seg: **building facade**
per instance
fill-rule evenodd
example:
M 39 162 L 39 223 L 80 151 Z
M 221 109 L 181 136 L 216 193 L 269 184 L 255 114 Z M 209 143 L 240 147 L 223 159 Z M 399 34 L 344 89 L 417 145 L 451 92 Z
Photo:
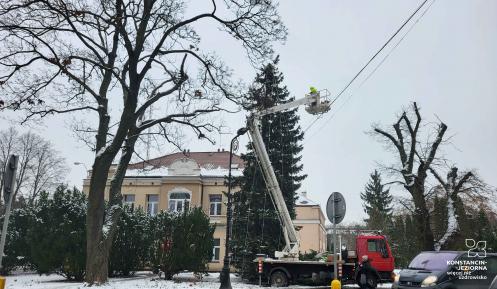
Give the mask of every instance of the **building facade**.
M 325 217 L 319 204 L 311 200 L 307 197 L 307 193 L 304 192 L 299 194 L 295 204 L 296 218 L 293 222 L 298 229 L 301 244 L 300 249 L 301 252 L 309 252 L 312 250 L 319 252 L 323 252 L 327 250 L 327 232 L 325 226 Z
M 173 212 L 180 212 L 190 207 L 200 207 L 210 219 L 211 223 L 216 225 L 214 236 L 213 258 L 209 264 L 209 271 L 219 271 L 223 266 L 222 262 L 225 254 L 226 208 L 227 199 L 224 193 L 226 192 L 225 179 L 228 174 L 229 158 L 229 152 L 225 151 L 215 152 L 186 152 L 170 154 L 165 156 L 147 161 L 129 165 L 122 187 L 123 202 L 136 207 L 141 207 L 150 215 L 156 214 L 161 210 L 167 210 Z M 322 246 L 322 239 L 326 242 L 326 231 L 321 235 L 320 227 L 324 227 L 324 218 L 319 205 L 309 200 L 305 196 L 301 196 L 297 204 L 297 218 L 294 223 L 300 227 L 300 232 L 302 243 L 302 251 L 314 250 L 321 251 L 326 250 L 326 245 Z M 234 154 L 232 165 L 232 176 L 242 176 L 244 165 L 242 159 Z M 85 179 L 83 191 L 88 192 L 90 179 Z

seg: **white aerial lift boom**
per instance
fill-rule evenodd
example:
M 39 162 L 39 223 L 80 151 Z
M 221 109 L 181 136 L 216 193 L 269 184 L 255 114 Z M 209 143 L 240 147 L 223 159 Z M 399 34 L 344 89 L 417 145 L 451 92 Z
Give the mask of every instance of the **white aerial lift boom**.
M 276 176 L 271 163 L 259 128 L 260 122 L 260 118 L 266 115 L 275 113 L 297 107 L 304 104 L 307 112 L 314 115 L 321 114 L 329 111 L 331 103 L 328 99 L 329 93 L 327 90 L 318 91 L 311 87 L 311 92 L 303 98 L 262 110 L 251 113 L 247 120 L 247 124 L 252 141 L 255 153 L 261 167 L 266 184 L 276 209 L 283 228 L 283 234 L 286 244 L 283 250 L 275 252 L 275 258 L 285 258 L 298 260 L 299 252 L 299 239 L 284 199 Z

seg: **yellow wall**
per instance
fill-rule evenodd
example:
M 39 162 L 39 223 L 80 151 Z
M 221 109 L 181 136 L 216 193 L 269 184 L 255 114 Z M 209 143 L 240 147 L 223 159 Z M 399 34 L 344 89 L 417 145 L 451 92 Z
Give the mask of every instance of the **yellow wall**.
M 326 235 L 324 214 L 322 212 L 319 206 L 302 206 L 296 205 L 296 212 L 297 216 L 293 223 L 300 229 L 298 232 L 300 239 L 300 251 L 304 252 L 312 250 L 319 252 L 326 251 L 326 241 L 327 243 Z

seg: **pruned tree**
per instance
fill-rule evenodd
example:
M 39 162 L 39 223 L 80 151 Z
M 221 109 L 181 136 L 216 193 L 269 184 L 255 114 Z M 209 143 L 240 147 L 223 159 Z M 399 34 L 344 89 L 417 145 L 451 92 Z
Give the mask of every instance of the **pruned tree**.
M 393 125 L 393 132 L 388 131 L 376 126 L 373 131 L 387 141 L 398 155 L 399 162 L 390 169 L 396 173 L 401 178 L 396 182 L 403 185 L 406 190 L 410 193 L 414 206 L 414 219 L 416 226 L 416 232 L 415 236 L 419 239 L 419 243 L 424 250 L 433 250 L 434 246 L 434 237 L 430 225 L 430 217 L 425 194 L 425 183 L 428 176 L 428 171 L 436 159 L 438 150 L 443 141 L 447 126 L 442 122 L 439 123 L 435 134 L 435 139 L 425 144 L 421 144 L 421 138 L 420 127 L 422 119 L 419 109 L 415 101 L 411 108 L 414 116 L 409 116 L 408 111 L 404 111 Z
M 460 218 L 465 215 L 464 206 L 456 207 L 456 203 L 465 195 L 469 200 L 483 202 L 488 199 L 491 191 L 486 184 L 471 171 L 465 172 L 461 175 L 459 175 L 457 167 L 452 167 L 447 174 L 446 180 L 434 169 L 430 167 L 430 171 L 440 184 L 447 202 L 447 228 L 441 238 L 434 243 L 435 250 L 439 251 L 440 249 L 445 248 L 450 239 L 460 230 Z
M 34 133 L 28 132 L 21 134 L 13 127 L 0 132 L 0 165 L 2 174 L 10 154 L 15 154 L 19 155 L 19 161 L 14 197 L 20 194 L 30 202 L 28 203 L 32 203 L 42 190 L 49 190 L 53 189 L 61 183 L 64 179 L 67 171 L 64 158 L 53 148 L 53 144 Z
M 217 55 L 202 46 L 198 26 L 215 26 L 239 42 L 252 64 L 272 55 L 271 43 L 286 39 L 286 30 L 277 12 L 277 5 L 274 1 L 258 0 L 229 0 L 208 2 L 208 11 L 197 13 L 202 8 L 189 6 L 189 2 L 180 0 L 13 0 L 0 2 L 0 36 L 2 40 L 0 56 L 0 82 L 4 96 L 2 110 L 9 109 L 26 112 L 25 121 L 63 113 L 78 113 L 81 132 L 94 136 L 92 146 L 96 153 L 92 167 L 87 218 L 87 250 L 86 281 L 91 284 L 106 283 L 109 251 L 121 211 L 121 184 L 138 139 L 145 133 L 158 134 L 171 141 L 170 134 L 180 128 L 191 129 L 198 138 L 210 140 L 209 133 L 216 129 L 216 125 L 205 116 L 231 107 L 230 102 L 238 103 L 236 88 L 230 80 L 230 71 Z M 110 176 L 109 209 L 104 210 L 104 192 Z M 146 114 L 152 105 L 160 108 L 155 116 Z M 117 157 L 117 166 L 109 177 L 109 169 Z M 81 112 L 86 112 L 86 120 L 81 122 Z

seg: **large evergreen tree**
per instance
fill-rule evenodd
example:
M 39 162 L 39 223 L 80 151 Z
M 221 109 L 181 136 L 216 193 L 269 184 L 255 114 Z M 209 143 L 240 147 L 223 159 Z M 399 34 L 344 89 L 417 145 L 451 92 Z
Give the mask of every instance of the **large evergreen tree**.
M 412 238 L 412 233 L 415 229 L 415 223 L 412 214 L 408 211 L 401 211 L 392 216 L 392 221 L 391 228 L 386 232 L 393 255 L 395 258 L 395 264 L 396 268 L 406 268 L 414 256 L 416 256 L 422 249 L 418 240 Z
M 282 236 L 282 229 L 258 164 L 251 145 L 249 144 L 247 153 L 241 157 L 245 163 L 245 168 L 242 177 L 236 180 L 236 184 L 241 190 L 234 195 L 233 229 L 232 248 L 234 264 L 246 279 L 255 277 L 255 267 L 252 261 L 259 252 L 274 257 L 274 251 L 284 248 L 284 240 Z M 296 193 L 300 186 L 301 181 L 307 176 L 302 173 L 301 157 L 303 133 L 298 123 L 299 119 L 296 109 L 263 116 L 261 120 L 261 133 L 290 214 L 294 218 Z M 273 62 L 264 66 L 257 75 L 254 82 L 247 95 L 247 101 L 251 109 L 261 109 L 288 102 L 293 100 L 283 82 L 284 78 L 277 68 L 278 57 Z
M 370 181 L 366 184 L 364 192 L 360 194 L 363 201 L 364 211 L 370 216 L 365 220 L 369 229 L 386 229 L 392 217 L 392 202 L 393 198 L 388 189 L 385 190 L 381 180 L 381 175 L 376 169 L 370 176 Z

